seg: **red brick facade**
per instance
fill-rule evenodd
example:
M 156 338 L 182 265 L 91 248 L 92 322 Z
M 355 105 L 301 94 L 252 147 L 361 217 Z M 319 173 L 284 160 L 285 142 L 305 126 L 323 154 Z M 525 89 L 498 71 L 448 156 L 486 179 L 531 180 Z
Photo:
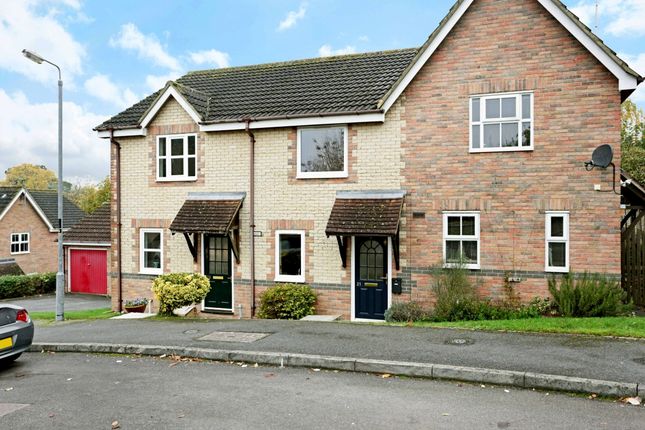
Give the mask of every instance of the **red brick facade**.
M 29 201 L 23 195 L 13 204 L 0 222 L 0 256 L 14 258 L 25 273 L 57 272 L 57 233 L 49 231 L 48 227 Z M 10 254 L 10 247 L 11 233 L 29 233 L 29 253 L 23 254 Z

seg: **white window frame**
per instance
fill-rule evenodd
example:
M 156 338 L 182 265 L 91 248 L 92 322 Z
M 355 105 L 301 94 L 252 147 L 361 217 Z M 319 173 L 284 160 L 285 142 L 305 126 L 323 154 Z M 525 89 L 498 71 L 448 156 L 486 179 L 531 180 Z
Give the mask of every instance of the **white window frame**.
M 470 241 L 477 240 L 477 260 L 476 264 L 471 263 L 462 265 L 465 269 L 480 269 L 481 254 L 480 225 L 480 213 L 477 211 L 447 211 L 443 213 L 443 257 L 444 267 L 448 268 L 457 266 L 457 264 L 447 262 L 446 256 L 447 256 L 446 243 L 448 240 L 461 241 Z M 475 219 L 475 235 L 448 235 L 448 217 L 452 216 L 473 216 Z
M 140 264 L 139 272 L 142 274 L 149 274 L 158 275 L 163 274 L 164 258 L 164 230 L 161 228 L 140 228 L 140 240 L 139 244 Z M 145 267 L 145 251 L 160 252 L 160 268 L 149 268 Z M 144 248 L 145 243 L 144 236 L 147 233 L 160 233 L 160 249 Z
M 297 179 L 307 179 L 348 178 L 348 125 L 331 125 L 313 127 L 299 127 L 297 130 L 297 155 L 296 159 L 297 169 Z M 343 171 L 317 172 L 301 172 L 301 136 L 303 130 L 311 129 L 313 128 L 341 128 L 345 131 L 343 132 L 344 140 L 343 144 L 344 150 L 344 167 Z
M 304 283 L 305 281 L 306 241 L 305 243 L 306 232 L 303 230 L 277 230 L 275 233 L 275 276 L 274 280 L 277 282 L 283 282 Z M 280 235 L 301 235 L 301 275 L 284 275 L 280 274 Z
M 545 272 L 565 273 L 569 273 L 569 251 L 570 247 L 569 240 L 569 211 L 545 211 Z M 549 266 L 549 243 L 565 243 L 565 267 L 555 266 Z M 551 237 L 551 219 L 555 217 L 563 217 L 563 237 Z
M 12 255 L 29 254 L 31 249 L 30 242 L 30 232 L 22 232 L 18 233 L 10 233 L 10 254 Z M 27 251 L 21 251 L 20 249 L 22 244 L 27 244 Z M 18 245 L 18 252 L 11 252 L 13 245 Z M 27 239 L 25 240 L 22 239 L 23 235 L 27 235 Z M 18 236 L 18 240 L 14 241 L 14 236 Z
M 531 91 L 524 91 L 520 92 L 497 93 L 489 94 L 471 95 L 468 100 L 469 106 L 469 137 L 468 144 L 470 153 L 493 152 L 524 151 L 530 151 L 534 150 L 534 137 L 535 133 L 534 122 L 535 115 L 534 106 L 534 93 Z M 506 147 L 484 148 L 484 125 L 489 124 L 496 124 L 513 123 L 518 122 L 518 131 L 519 141 L 517 147 Z M 485 110 L 486 100 L 512 97 L 516 97 L 516 117 L 512 118 L 501 118 L 501 101 L 500 104 L 500 118 L 485 118 Z M 530 119 L 522 119 L 522 95 L 530 95 Z M 522 123 L 530 122 L 530 146 L 522 146 Z M 472 130 L 475 125 L 479 125 L 480 144 L 480 148 L 473 148 L 472 135 Z M 473 99 L 480 99 L 480 117 L 479 121 L 473 121 L 473 114 L 472 109 Z
M 155 148 L 156 156 L 156 162 L 155 166 L 156 174 L 156 181 L 161 182 L 186 181 L 194 181 L 197 179 L 198 171 L 198 136 L 194 133 L 190 133 L 186 134 L 162 135 L 157 136 Z M 171 139 L 183 139 L 183 154 L 180 156 L 171 156 Z M 183 158 L 183 175 L 171 175 L 171 159 Z M 188 155 L 188 137 L 192 135 L 195 139 L 195 155 Z M 195 159 L 195 176 L 188 176 L 188 161 L 191 157 Z M 163 138 L 167 139 L 165 143 L 166 147 L 165 156 L 159 156 L 159 150 L 160 140 Z M 163 157 L 166 168 L 166 177 L 161 177 L 160 175 L 159 162 Z

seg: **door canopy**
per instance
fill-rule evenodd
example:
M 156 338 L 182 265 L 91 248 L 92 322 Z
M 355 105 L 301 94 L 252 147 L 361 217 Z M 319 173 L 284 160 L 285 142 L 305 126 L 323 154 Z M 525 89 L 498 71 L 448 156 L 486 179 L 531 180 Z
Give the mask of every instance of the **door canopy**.
M 346 267 L 346 259 L 348 243 L 348 239 L 353 236 L 364 236 L 391 237 L 392 239 L 396 268 L 399 269 L 399 226 L 405 191 L 390 191 L 337 192 L 335 201 L 325 231 L 327 236 L 336 236 L 338 243 L 343 267 Z
M 230 238 L 235 258 L 239 262 L 239 211 L 246 193 L 190 193 L 169 228 L 173 233 L 183 233 L 195 261 L 197 260 L 196 235 L 202 233 L 225 236 Z

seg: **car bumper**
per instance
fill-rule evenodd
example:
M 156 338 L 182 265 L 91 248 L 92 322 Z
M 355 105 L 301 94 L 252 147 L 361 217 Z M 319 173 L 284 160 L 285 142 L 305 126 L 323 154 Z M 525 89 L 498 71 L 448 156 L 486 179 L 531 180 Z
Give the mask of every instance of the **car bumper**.
M 0 350 L 0 360 L 22 353 L 30 347 L 32 343 L 34 331 L 33 321 L 28 323 L 18 322 L 2 326 L 0 326 L 0 341 L 11 337 L 11 346 Z

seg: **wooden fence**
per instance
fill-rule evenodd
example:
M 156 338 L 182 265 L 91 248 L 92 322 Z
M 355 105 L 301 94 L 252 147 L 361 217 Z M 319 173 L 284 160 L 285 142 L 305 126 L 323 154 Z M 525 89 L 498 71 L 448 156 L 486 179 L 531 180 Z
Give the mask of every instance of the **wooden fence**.
M 645 210 L 639 210 L 631 214 L 622 227 L 621 238 L 621 261 L 622 271 L 621 282 L 623 288 L 636 305 L 641 306 L 645 306 Z

